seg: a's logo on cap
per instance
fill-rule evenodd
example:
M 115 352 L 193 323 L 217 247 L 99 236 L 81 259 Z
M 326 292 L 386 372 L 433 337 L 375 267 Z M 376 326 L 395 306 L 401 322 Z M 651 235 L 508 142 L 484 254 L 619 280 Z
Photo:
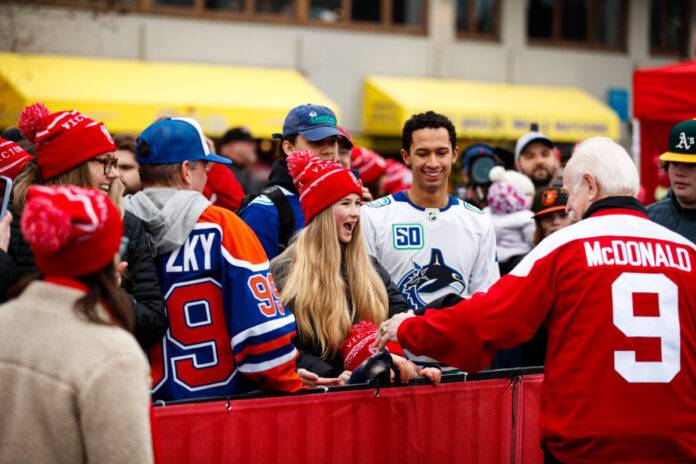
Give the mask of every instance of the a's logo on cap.
M 685 133 L 681 131 L 679 138 L 679 142 L 676 146 L 676 148 L 684 149 L 688 150 L 689 149 L 693 146 L 694 142 L 694 137 L 687 137 Z
M 313 118 L 317 116 L 317 115 L 316 111 L 311 111 L 307 114 L 312 118 Z
M 547 190 L 545 191 L 544 191 L 541 197 L 541 203 L 545 206 L 551 206 L 556 200 L 558 194 L 557 190 Z

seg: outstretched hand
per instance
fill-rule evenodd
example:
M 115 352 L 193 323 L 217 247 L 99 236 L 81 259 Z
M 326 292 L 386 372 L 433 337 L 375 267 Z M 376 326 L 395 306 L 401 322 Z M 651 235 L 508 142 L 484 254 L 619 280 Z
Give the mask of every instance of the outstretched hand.
M 384 349 L 387 342 L 398 342 L 397 333 L 399 327 L 404 320 L 414 316 L 413 311 L 407 311 L 409 312 L 396 314 L 391 318 L 381 324 L 376 337 L 375 346 L 380 350 Z

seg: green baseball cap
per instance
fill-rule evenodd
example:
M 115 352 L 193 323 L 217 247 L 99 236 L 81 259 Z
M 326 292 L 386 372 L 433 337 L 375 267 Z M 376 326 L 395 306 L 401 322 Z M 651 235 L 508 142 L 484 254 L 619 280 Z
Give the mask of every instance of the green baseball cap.
M 661 155 L 659 159 L 662 161 L 667 161 L 689 163 L 696 163 L 696 119 L 690 119 L 678 123 L 671 129 L 669 143 L 669 150 Z

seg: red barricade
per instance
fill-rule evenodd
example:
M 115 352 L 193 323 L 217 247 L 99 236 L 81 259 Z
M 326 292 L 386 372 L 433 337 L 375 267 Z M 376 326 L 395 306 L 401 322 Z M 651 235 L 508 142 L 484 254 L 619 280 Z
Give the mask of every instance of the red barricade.
M 164 463 L 211 463 L 224 462 L 247 463 L 415 463 L 432 462 L 437 464 L 470 462 L 487 463 L 511 462 L 514 455 L 531 456 L 526 462 L 533 463 L 534 453 L 513 449 L 513 389 L 509 379 L 444 384 L 438 387 L 426 386 L 381 389 L 376 397 L 376 390 L 366 390 L 295 396 L 189 404 L 160 407 L 155 409 Z M 524 418 L 522 430 L 530 431 Z M 527 411 L 526 415 L 531 418 L 534 411 Z
M 538 374 L 521 377 L 517 386 L 515 413 L 515 464 L 526 464 L 543 463 L 543 452 L 541 448 L 540 441 L 539 419 L 541 386 L 543 382 L 543 374 Z

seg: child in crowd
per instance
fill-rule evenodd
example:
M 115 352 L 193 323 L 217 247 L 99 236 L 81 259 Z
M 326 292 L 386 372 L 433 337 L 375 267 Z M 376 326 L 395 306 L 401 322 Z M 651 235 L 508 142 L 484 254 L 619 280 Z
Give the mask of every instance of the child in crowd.
M 499 165 L 490 170 L 490 185 L 487 198 L 489 212 L 496 236 L 496 250 L 501 275 L 507 274 L 532 248 L 533 236 L 535 228 L 533 214 L 530 210 L 534 193 L 534 185 L 528 177 L 516 171 L 506 170 Z
M 534 197 L 532 209 L 536 226 L 534 237 L 534 245 L 536 245 L 549 235 L 571 224 L 571 220 L 569 216 L 565 211 L 568 197 L 562 191 L 560 187 L 549 187 L 538 192 Z
M 375 353 L 373 345 L 377 327 L 388 315 L 387 291 L 367 253 L 359 221 L 362 190 L 360 184 L 350 171 L 331 161 L 320 160 L 307 151 L 301 150 L 291 154 L 288 158 L 289 171 L 297 188 L 306 224 L 288 248 L 270 263 L 282 303 L 293 310 L 299 332 L 294 341 L 301 354 L 296 365 L 321 377 L 338 378 L 337 384 L 346 382 L 360 362 Z M 440 370 L 431 367 L 420 370 L 412 363 L 396 353 L 401 353 L 398 345 L 393 347 L 389 361 L 399 372 L 404 383 L 419 374 L 426 376 L 435 383 L 439 382 Z
M 129 298 L 119 287 L 116 265 L 123 228 L 120 213 L 104 194 L 94 189 L 84 189 L 72 186 L 36 186 L 28 189 L 21 221 L 21 232 L 32 249 L 42 280 L 34 277 L 19 283 L 19 296 L 0 307 L 0 387 L 4 393 L 0 397 L 0 462 L 148 463 L 153 461 L 149 416 L 149 370 L 146 358 L 133 337 L 134 315 Z

